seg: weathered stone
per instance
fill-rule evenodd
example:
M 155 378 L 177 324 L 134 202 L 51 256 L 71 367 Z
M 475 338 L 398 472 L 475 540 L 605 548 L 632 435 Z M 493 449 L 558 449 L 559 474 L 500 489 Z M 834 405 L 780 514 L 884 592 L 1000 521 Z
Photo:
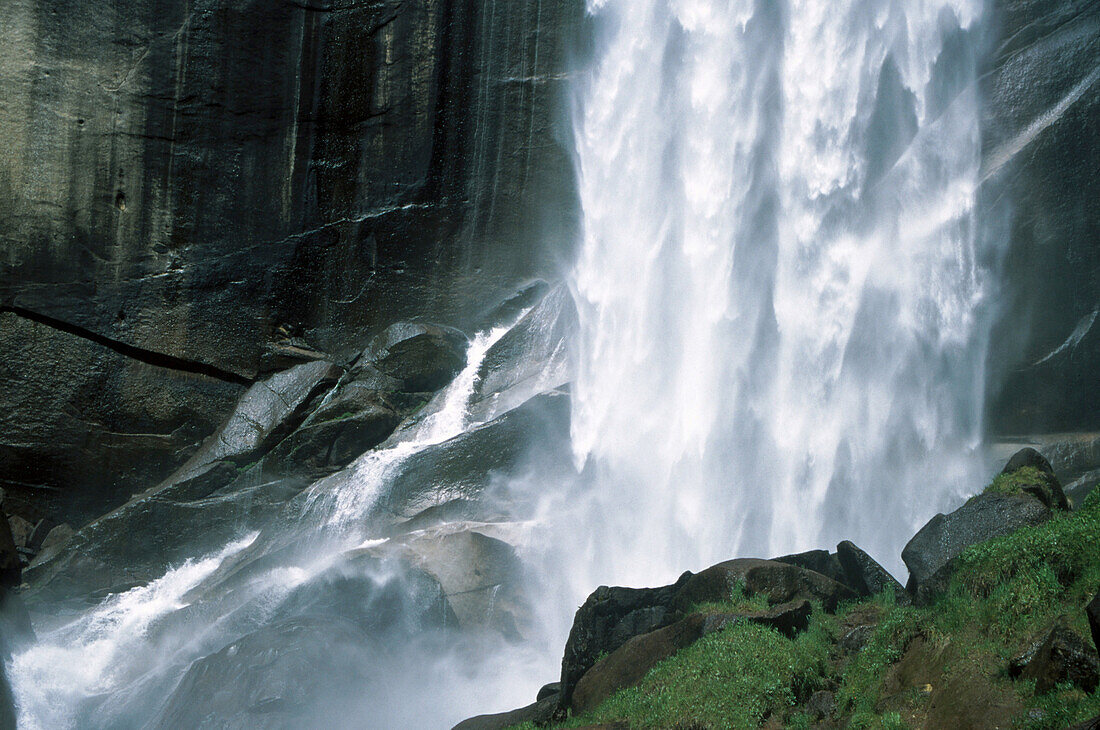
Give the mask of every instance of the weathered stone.
M 987 211 L 988 233 L 1002 243 L 1003 312 L 991 337 L 989 382 L 997 385 L 989 397 L 988 420 L 995 433 L 1046 433 L 1097 429 L 1100 405 L 1100 325 L 1095 313 L 1100 297 L 1100 249 L 1092 244 L 1100 231 L 1100 175 L 1100 151 L 1085 141 L 1100 138 L 1100 99 L 1089 76 L 1100 63 L 1100 5 L 1084 0 L 1053 2 L 1047 0 L 1001 0 L 991 5 L 995 34 L 990 43 L 989 71 L 981 76 L 982 106 L 983 180 L 980 205 Z
M 803 599 L 820 600 L 827 611 L 833 611 L 841 600 L 850 600 L 857 597 L 854 591 L 814 571 L 775 561 L 744 558 L 724 562 L 711 567 L 689 578 L 677 595 L 672 607 L 684 612 L 693 605 L 706 602 L 728 600 L 737 586 L 742 586 L 748 595 L 764 595 L 772 605 Z
M 21 582 L 22 567 L 9 523 L 7 519 L 0 519 L 0 596 L 8 589 L 19 586 Z
M 693 575 L 688 571 L 676 583 L 658 588 L 630 588 L 601 586 L 589 596 L 577 612 L 566 644 L 562 664 L 562 702 L 567 706 L 571 703 L 573 691 L 578 680 L 593 666 L 600 655 L 613 652 L 634 636 L 650 632 L 668 625 L 680 618 L 680 614 L 670 608 L 678 592 Z
M 540 700 L 526 707 L 504 713 L 476 716 L 463 721 L 456 725 L 452 730 L 502 730 L 528 722 L 540 725 L 548 723 L 560 714 L 556 696 L 551 696 Z
M 910 571 L 910 581 L 907 588 L 918 602 L 926 602 L 945 588 L 953 572 L 952 560 L 972 545 L 1009 534 L 1022 527 L 1038 525 L 1050 519 L 1052 511 L 1031 495 L 983 494 L 972 498 L 953 513 L 936 515 L 912 538 L 902 551 L 902 558 Z
M 703 636 L 706 616 L 702 614 L 695 614 L 664 628 L 630 638 L 621 646 L 597 662 L 580 677 L 570 699 L 570 706 L 574 713 L 580 714 L 592 710 L 618 690 L 635 685 L 658 663 L 674 655 L 682 649 L 692 644 Z
M 904 605 L 911 601 L 903 586 L 876 561 L 850 541 L 843 541 L 837 545 L 837 556 L 847 578 L 845 583 L 862 596 L 871 596 L 879 594 L 888 589 L 892 590 L 898 602 Z
M 1073 632 L 1061 625 L 1056 625 L 1025 651 L 1011 661 L 1009 671 L 1014 678 L 1035 681 L 1036 692 L 1041 694 L 1051 691 L 1058 684 L 1069 681 L 1090 694 L 1100 683 L 1100 661 L 1095 650 Z
M 24 548 L 28 546 L 32 534 L 35 528 L 33 524 L 18 515 L 9 515 L 7 519 L 8 521 L 14 544 L 16 548 Z
M 41 504 L 48 497 L 56 517 L 80 524 L 163 478 L 191 454 L 176 452 L 212 433 L 247 382 L 322 354 L 343 359 L 362 349 L 368 335 L 396 321 L 420 316 L 462 328 L 535 276 L 554 274 L 558 249 L 533 243 L 573 239 L 576 206 L 566 121 L 560 112 L 567 84 L 567 53 L 584 19 L 584 4 L 578 1 L 445 4 L 303 2 L 122 0 L 57 6 L 29 0 L 6 6 L 0 38 L 0 204 L 0 241 L 0 311 L 15 307 L 71 324 L 80 343 L 64 349 L 8 323 L 12 313 L 0 314 L 0 342 L 11 370 L 0 365 L 0 401 L 12 424 L 24 423 L 31 440 L 12 434 L 0 415 L 0 477 L 20 485 L 18 498 Z M 120 346 L 183 360 L 231 376 L 231 381 L 151 366 L 118 353 Z
M 535 699 L 539 701 L 544 699 L 558 695 L 561 693 L 561 683 L 560 681 L 549 683 L 540 688 Z
M 830 553 L 825 550 L 813 550 L 805 552 L 774 558 L 775 561 L 793 565 L 820 573 L 840 583 L 845 584 L 847 577 L 836 553 Z
M 360 362 L 368 364 L 381 373 L 400 382 L 402 389 L 411 392 L 431 392 L 444 388 L 465 365 L 468 340 L 464 334 L 452 328 L 429 324 L 402 322 L 391 325 L 373 339 L 361 355 Z
M 618 690 L 635 685 L 656 665 L 704 636 L 737 624 L 754 623 L 772 627 L 791 638 L 807 628 L 811 610 L 810 602 L 802 600 L 777 607 L 771 611 L 760 613 L 700 613 L 692 615 L 664 628 L 633 637 L 594 664 L 578 681 L 571 698 L 571 706 L 574 712 L 581 713 L 592 710 Z
M 1011 457 L 1001 473 L 1003 475 L 1012 475 L 1020 491 L 1032 494 L 1050 508 L 1068 510 L 1069 503 L 1060 483 L 1047 459 L 1034 449 L 1028 447 L 1018 451 Z M 1029 472 L 1020 472 L 1026 468 L 1033 470 Z M 1024 477 L 1029 474 L 1033 477 Z

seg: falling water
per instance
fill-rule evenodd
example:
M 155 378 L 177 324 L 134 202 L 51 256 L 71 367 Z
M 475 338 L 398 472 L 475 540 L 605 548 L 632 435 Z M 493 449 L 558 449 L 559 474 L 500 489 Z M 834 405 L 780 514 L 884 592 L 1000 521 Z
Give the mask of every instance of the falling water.
M 773 555 L 852 539 L 900 573 L 899 549 L 920 523 L 979 478 L 984 276 L 976 256 L 975 203 L 980 157 L 975 61 L 980 0 L 588 0 L 597 27 L 597 58 L 578 86 L 575 127 L 584 237 L 572 279 L 581 319 L 573 425 L 575 454 L 593 481 L 596 504 L 588 511 L 584 582 L 648 583 L 734 555 Z

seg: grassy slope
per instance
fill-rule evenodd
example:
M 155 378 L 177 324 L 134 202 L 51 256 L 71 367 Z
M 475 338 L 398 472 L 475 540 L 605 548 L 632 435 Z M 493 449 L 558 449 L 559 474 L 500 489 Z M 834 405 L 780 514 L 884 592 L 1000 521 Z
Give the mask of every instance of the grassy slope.
M 855 728 L 951 727 L 1000 715 L 1010 726 L 1024 728 L 1062 728 L 1100 714 L 1100 690 L 1090 696 L 1067 685 L 1038 698 L 1029 683 L 1012 681 L 1006 674 L 1008 661 L 1058 619 L 1086 638 L 1090 635 L 1083 609 L 1100 586 L 1100 493 L 1097 489 L 1077 513 L 1060 515 L 1046 524 L 973 547 L 960 558 L 960 567 L 948 592 L 928 608 L 898 607 L 890 595 L 842 607 L 835 616 L 815 610 L 810 629 L 792 641 L 760 625 L 738 625 L 707 637 L 654 668 L 639 686 L 619 692 L 591 714 L 564 722 L 563 728 L 616 720 L 626 720 L 632 728 L 736 729 L 762 726 L 808 728 L 812 723 L 802 704 L 818 688 L 835 691 L 837 710 L 829 726 Z M 867 622 L 867 616 L 877 616 L 878 624 L 863 650 L 846 658 L 836 643 L 851 627 Z M 745 596 L 731 597 L 731 605 L 707 608 L 745 608 Z

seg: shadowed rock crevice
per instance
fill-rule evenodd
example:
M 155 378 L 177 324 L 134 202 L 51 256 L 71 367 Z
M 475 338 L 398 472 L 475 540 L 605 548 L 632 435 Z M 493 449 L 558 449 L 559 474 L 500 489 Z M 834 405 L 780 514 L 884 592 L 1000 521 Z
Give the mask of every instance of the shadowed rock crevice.
M 89 341 L 131 359 L 154 366 L 208 377 L 238 385 L 251 385 L 254 381 L 250 378 L 212 365 L 142 348 L 107 337 L 77 325 L 17 306 L 0 306 L 0 314 L 9 313 L 19 317 Z

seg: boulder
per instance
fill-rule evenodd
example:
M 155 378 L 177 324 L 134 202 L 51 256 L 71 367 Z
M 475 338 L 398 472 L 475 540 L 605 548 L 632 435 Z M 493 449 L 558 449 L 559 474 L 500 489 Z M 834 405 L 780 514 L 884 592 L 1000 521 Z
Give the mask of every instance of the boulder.
M 18 548 L 26 548 L 30 542 L 31 536 L 36 528 L 32 523 L 18 515 L 13 514 L 7 517 L 14 544 Z
M 403 390 L 411 392 L 430 392 L 442 389 L 465 367 L 468 338 L 458 330 L 438 325 L 407 322 L 398 322 L 388 327 L 373 338 L 361 355 L 357 367 L 368 364 L 379 372 L 400 382 Z
M 843 541 L 837 545 L 837 556 L 846 576 L 845 584 L 864 597 L 876 595 L 888 589 L 892 589 L 899 603 L 906 604 L 910 600 L 902 585 L 879 564 L 865 552 L 850 541 Z
M 1100 652 L 1100 593 L 1099 591 L 1086 608 L 1086 612 L 1088 619 L 1095 648 Z
M 744 558 L 723 562 L 690 577 L 677 594 L 673 606 L 678 611 L 688 611 L 692 605 L 706 602 L 728 600 L 739 584 L 749 596 L 763 594 L 772 605 L 803 599 L 820 600 L 827 611 L 835 610 L 839 601 L 857 599 L 856 592 L 817 572 L 789 564 L 766 560 Z
M 635 685 L 658 663 L 672 656 L 684 648 L 692 644 L 703 636 L 707 617 L 702 614 L 695 614 L 664 628 L 630 638 L 621 646 L 598 661 L 580 677 L 570 697 L 570 707 L 575 714 L 581 714 L 595 708 L 618 690 Z
M 561 683 L 559 681 L 549 683 L 540 688 L 535 699 L 540 700 L 561 694 Z
M 613 652 L 633 637 L 663 628 L 680 620 L 699 604 L 731 600 L 735 589 L 742 588 L 749 595 L 764 594 L 771 605 L 819 599 L 827 610 L 834 610 L 839 602 L 856 598 L 854 591 L 818 573 L 790 564 L 758 559 L 737 559 L 718 564 L 698 574 L 684 573 L 676 583 L 664 587 L 639 589 L 602 586 L 592 593 L 576 613 L 563 658 L 562 669 L 562 700 L 569 705 L 577 682 L 595 663 L 597 657 Z M 794 630 L 802 620 L 801 608 L 793 613 L 784 609 L 775 615 L 775 625 L 779 628 L 784 620 L 789 624 L 785 630 Z
M 505 542 L 459 526 L 422 531 L 399 539 L 397 543 L 416 566 L 439 582 L 446 600 L 453 611 L 459 627 L 469 629 L 480 626 L 493 628 L 509 638 L 520 639 L 530 619 L 530 610 L 521 587 L 523 573 L 522 566 L 513 547 Z
M 1014 490 L 1033 495 L 1051 509 L 1069 510 L 1069 503 L 1061 484 L 1046 458 L 1033 448 L 1028 447 L 1018 451 L 1009 459 L 1000 476 L 1006 479 Z
M 825 550 L 813 550 L 805 552 L 774 558 L 775 561 L 793 565 L 820 573 L 840 583 L 845 584 L 847 577 L 836 553 L 830 553 Z
M 308 473 L 322 473 L 331 472 L 346 466 L 367 451 L 382 443 L 396 429 L 403 416 L 380 392 L 365 388 L 361 383 L 352 383 L 346 387 L 342 386 L 302 423 L 300 427 L 274 447 L 265 463 L 265 468 L 273 468 L 278 471 L 304 470 Z
M 1094 692 L 1100 682 L 1100 664 L 1096 651 L 1072 631 L 1062 625 L 1056 625 L 1024 652 L 1011 661 L 1009 669 L 1010 676 L 1024 680 L 1034 680 L 1036 692 L 1040 694 L 1051 691 L 1059 683 L 1070 682 L 1088 693 Z
M 332 566 L 297 586 L 273 610 L 273 620 L 293 621 L 306 617 L 326 616 L 348 621 L 370 637 L 389 636 L 401 640 L 432 630 L 443 630 L 457 625 L 457 619 L 438 579 L 404 556 L 392 553 L 382 557 L 368 548 L 344 553 Z
M 326 361 L 316 361 L 301 364 L 256 383 L 242 396 L 233 412 L 222 426 L 182 468 L 168 480 L 168 485 L 191 479 L 202 471 L 207 465 L 217 461 L 230 461 L 239 465 L 246 465 L 256 461 L 273 446 L 297 428 L 308 415 L 319 397 L 334 386 L 341 372 L 339 368 Z
M 1040 524 L 1050 519 L 1052 511 L 1037 499 L 1029 495 L 1007 495 L 986 493 L 972 498 L 960 508 L 948 514 L 939 514 L 932 518 L 909 542 L 902 551 L 902 558 L 911 573 L 907 589 L 919 603 L 925 603 L 946 588 L 954 569 L 953 559 L 970 546 L 1011 533 L 1020 528 Z
M 10 524 L 7 519 L 0 519 L 0 594 L 9 589 L 19 586 L 22 581 L 22 567 Z
M 669 626 L 631 638 L 620 647 L 598 661 L 580 678 L 572 694 L 571 707 L 576 714 L 594 709 L 618 690 L 635 685 L 656 665 L 704 636 L 736 624 L 755 623 L 773 627 L 790 638 L 807 628 L 811 610 L 810 602 L 804 600 L 782 605 L 764 613 L 696 613 Z
M 633 637 L 667 626 L 681 617 L 671 606 L 677 594 L 693 575 L 688 571 L 674 584 L 657 588 L 630 588 L 601 586 L 594 591 L 577 611 L 564 651 L 561 680 L 563 705 L 567 706 L 571 703 L 573 690 L 577 682 L 595 663 L 599 656 L 613 652 Z
M 463 721 L 456 725 L 452 730 L 505 730 L 516 725 L 530 722 L 540 726 L 548 723 L 560 715 L 559 707 L 556 695 L 539 700 L 523 708 L 503 713 L 477 716 Z

